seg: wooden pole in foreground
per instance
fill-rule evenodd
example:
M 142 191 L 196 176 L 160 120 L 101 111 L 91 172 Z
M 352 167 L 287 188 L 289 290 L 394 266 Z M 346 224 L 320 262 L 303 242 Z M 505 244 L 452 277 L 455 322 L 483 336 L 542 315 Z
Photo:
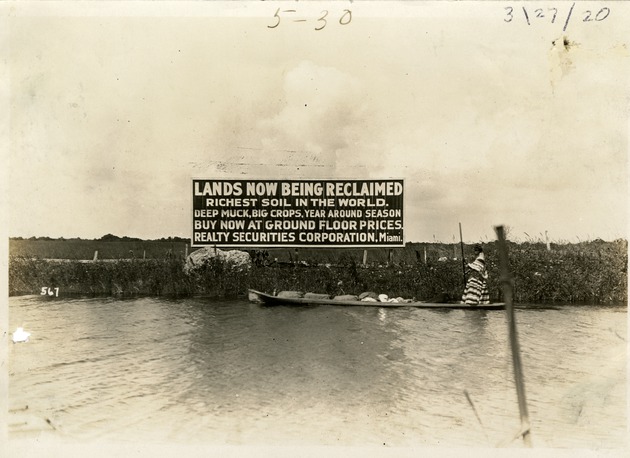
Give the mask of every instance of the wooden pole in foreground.
M 496 226 L 495 230 L 497 234 L 499 247 L 499 260 L 501 276 L 501 280 L 507 317 L 510 344 L 512 353 L 513 366 L 521 423 L 521 435 L 526 446 L 531 448 L 530 426 L 524 384 L 522 367 L 520 357 L 520 352 L 517 335 L 517 331 L 512 298 L 512 278 L 509 272 L 507 246 L 505 238 L 503 226 Z

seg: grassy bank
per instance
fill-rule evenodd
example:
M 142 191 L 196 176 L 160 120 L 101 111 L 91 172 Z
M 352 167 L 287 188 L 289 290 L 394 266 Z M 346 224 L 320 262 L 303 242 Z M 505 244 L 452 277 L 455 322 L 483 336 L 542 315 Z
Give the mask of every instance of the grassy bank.
M 11 256 L 35 258 L 83 260 L 92 260 L 96 251 L 98 259 L 121 259 L 134 258 L 163 259 L 169 257 L 183 256 L 186 250 L 187 242 L 177 241 L 113 241 L 70 239 L 39 240 L 23 239 L 9 239 L 9 251 Z
M 56 261 L 44 259 L 42 246 L 21 243 L 18 251 L 12 242 L 9 266 L 9 290 L 11 295 L 39 294 L 42 287 L 59 288 L 60 295 L 82 294 L 91 295 L 156 295 L 236 297 L 245 294 L 248 287 L 265 291 L 296 290 L 336 294 L 369 291 L 408 298 L 429 299 L 444 294 L 454 299 L 459 297 L 463 287 L 462 266 L 457 244 L 409 244 L 404 248 L 392 250 L 374 249 L 368 251 L 367 264 L 363 265 L 363 250 L 272 250 L 269 254 L 280 261 L 271 267 L 254 266 L 248 270 L 213 260 L 191 276 L 184 273 L 182 260 L 185 245 L 174 250 L 160 245 L 159 257 L 142 256 L 86 262 L 78 258 Z M 611 303 L 627 302 L 627 241 L 613 242 L 594 241 L 575 244 L 554 244 L 549 251 L 544 243 L 509 243 L 511 269 L 515 282 L 515 301 L 523 303 L 558 302 Z M 489 288 L 492 300 L 501 300 L 496 248 L 494 242 L 484 245 L 489 273 Z M 99 241 L 101 250 L 120 254 L 147 250 L 146 242 L 113 242 L 116 246 L 108 247 Z M 471 258 L 472 246 L 468 244 L 465 249 L 466 258 Z M 93 251 L 95 241 L 92 246 L 86 243 L 85 252 Z M 56 247 L 67 242 L 51 241 Z M 297 255 L 301 263 L 292 263 Z M 53 257 L 62 257 L 58 250 Z

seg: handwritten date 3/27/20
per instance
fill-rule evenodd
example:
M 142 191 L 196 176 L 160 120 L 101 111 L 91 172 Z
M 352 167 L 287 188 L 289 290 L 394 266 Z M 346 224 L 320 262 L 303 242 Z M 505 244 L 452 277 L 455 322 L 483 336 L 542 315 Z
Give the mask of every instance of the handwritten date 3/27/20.
M 538 8 L 528 8 L 525 6 L 516 7 L 510 6 L 504 7 L 505 16 L 503 20 L 507 23 L 515 22 L 520 20 L 526 22 L 529 26 L 541 23 L 551 23 L 549 24 L 563 23 L 563 31 L 566 31 L 570 21 L 578 21 L 586 23 L 601 22 L 607 19 L 611 13 L 611 9 L 607 7 L 575 10 L 576 3 L 574 2 L 567 8 L 558 8 L 554 7 Z
M 336 13 L 331 13 L 327 10 L 323 10 L 315 17 L 308 19 L 298 13 L 298 11 L 294 9 L 284 9 L 278 8 L 273 16 L 273 22 L 267 25 L 267 28 L 272 29 L 277 28 L 282 22 L 305 23 L 310 21 L 314 22 L 314 30 L 319 31 L 323 29 L 331 22 L 336 22 L 340 25 L 344 26 L 349 24 L 352 20 L 352 12 L 348 8 Z

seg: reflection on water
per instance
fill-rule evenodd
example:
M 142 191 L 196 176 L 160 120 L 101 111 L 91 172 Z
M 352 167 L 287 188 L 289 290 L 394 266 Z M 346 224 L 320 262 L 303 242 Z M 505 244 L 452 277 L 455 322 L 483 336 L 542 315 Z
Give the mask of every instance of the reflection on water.
M 494 446 L 511 438 L 520 429 L 504 311 L 393 309 L 370 307 L 265 307 L 241 301 L 135 299 L 131 300 L 93 299 L 45 301 L 36 296 L 10 299 L 10 327 L 22 326 L 32 334 L 30 342 L 10 346 L 10 434 L 20 438 L 41 430 L 76 439 L 110 438 L 136 440 L 158 440 L 220 444 L 411 445 L 452 445 Z M 624 447 L 626 418 L 626 308 L 559 307 L 545 310 L 517 310 L 517 314 L 534 444 L 555 447 Z M 478 421 L 463 392 L 469 392 L 482 424 Z

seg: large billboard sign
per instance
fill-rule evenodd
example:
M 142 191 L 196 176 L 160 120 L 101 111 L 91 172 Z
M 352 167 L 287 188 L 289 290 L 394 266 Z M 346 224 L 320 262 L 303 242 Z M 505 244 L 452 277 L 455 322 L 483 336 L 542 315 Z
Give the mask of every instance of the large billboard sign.
M 403 198 L 404 184 L 402 179 L 384 180 L 239 180 L 193 179 L 193 223 L 192 246 L 261 247 L 317 246 L 322 247 L 392 247 L 404 245 L 403 222 Z

